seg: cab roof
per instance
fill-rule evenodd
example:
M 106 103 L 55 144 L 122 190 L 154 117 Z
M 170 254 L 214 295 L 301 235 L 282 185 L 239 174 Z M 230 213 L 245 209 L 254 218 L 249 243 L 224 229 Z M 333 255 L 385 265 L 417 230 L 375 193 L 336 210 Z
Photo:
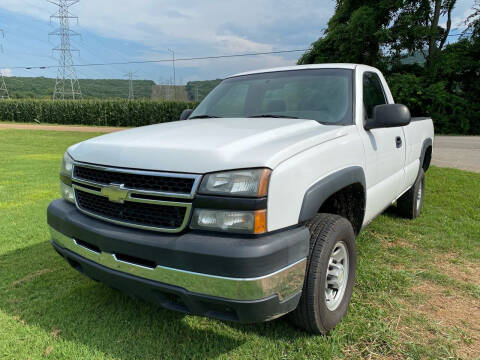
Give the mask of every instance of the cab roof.
M 360 64 L 342 63 L 325 63 L 323 64 L 296 65 L 295 66 L 279 67 L 275 68 L 263 69 L 252 71 L 245 72 L 236 74 L 228 77 L 234 77 L 246 75 L 264 73 L 282 71 L 290 71 L 306 69 L 333 69 L 331 68 L 340 69 L 349 69 L 353 70 Z

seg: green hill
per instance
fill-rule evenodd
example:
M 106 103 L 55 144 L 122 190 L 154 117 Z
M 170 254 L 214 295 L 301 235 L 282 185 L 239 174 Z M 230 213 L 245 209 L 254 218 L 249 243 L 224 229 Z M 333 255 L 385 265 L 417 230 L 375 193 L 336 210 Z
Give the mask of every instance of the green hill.
M 55 79 L 42 77 L 6 77 L 5 79 L 9 92 L 10 98 L 51 98 L 55 85 Z M 79 79 L 82 92 L 83 98 L 128 98 L 129 90 L 129 85 L 128 80 L 114 79 Z M 134 98 L 151 98 L 152 87 L 155 83 L 150 80 L 133 80 Z

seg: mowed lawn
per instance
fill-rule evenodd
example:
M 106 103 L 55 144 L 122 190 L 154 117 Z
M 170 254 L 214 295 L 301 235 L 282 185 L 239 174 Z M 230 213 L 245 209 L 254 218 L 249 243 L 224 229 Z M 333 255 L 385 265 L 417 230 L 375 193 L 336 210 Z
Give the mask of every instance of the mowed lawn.
M 51 200 L 58 198 L 58 174 L 62 154 L 69 145 L 86 139 L 96 134 L 15 130 L 0 130 L 0 359 L 239 359 L 408 358 L 480 358 L 480 174 L 432 167 L 427 173 L 425 202 L 422 216 L 414 222 L 398 218 L 392 208 L 365 228 L 358 239 L 358 262 L 356 286 L 349 312 L 343 322 L 327 337 L 309 335 L 297 330 L 282 318 L 265 324 L 241 325 L 175 313 L 126 296 L 101 284 L 88 279 L 75 271 L 51 249 L 46 221 L 46 208 Z

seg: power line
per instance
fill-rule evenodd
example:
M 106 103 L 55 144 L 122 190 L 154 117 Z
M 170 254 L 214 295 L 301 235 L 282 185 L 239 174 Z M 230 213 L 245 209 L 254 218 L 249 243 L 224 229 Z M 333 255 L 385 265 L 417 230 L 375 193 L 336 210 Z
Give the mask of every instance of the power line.
M 256 56 L 278 54 L 300 52 L 304 52 L 309 49 L 295 49 L 293 50 L 287 50 L 264 52 L 250 53 L 232 54 L 228 55 L 208 56 L 199 57 L 179 58 L 174 59 L 176 62 L 183 61 L 183 62 L 190 61 L 207 60 L 229 58 L 241 57 Z M 124 65 L 138 64 L 157 63 L 171 63 L 173 59 L 159 59 L 157 60 L 129 61 L 123 62 L 112 62 L 98 63 L 76 64 L 71 64 L 71 67 L 80 67 L 101 66 Z M 10 66 L 7 68 L 14 69 L 43 69 L 58 68 L 60 65 L 45 65 L 43 66 Z
M 454 36 L 470 35 L 472 33 L 465 33 L 461 32 L 463 33 L 453 34 L 448 34 L 447 37 Z
M 57 76 L 53 95 L 53 99 L 61 99 L 70 98 L 74 99 L 82 97 L 80 86 L 74 66 L 72 56 L 72 51 L 78 51 L 71 48 L 71 42 L 70 37 L 79 35 L 78 33 L 70 29 L 70 19 L 76 19 L 78 23 L 78 18 L 70 13 L 69 8 L 80 1 L 78 0 L 58 0 L 58 2 L 51 0 L 46 0 L 49 2 L 59 7 L 59 11 L 50 17 L 59 19 L 60 28 L 48 34 L 58 36 L 61 38 L 61 44 L 52 50 L 55 52 L 59 52 L 59 64 L 57 68 Z M 70 81 L 70 87 L 66 90 L 66 83 Z

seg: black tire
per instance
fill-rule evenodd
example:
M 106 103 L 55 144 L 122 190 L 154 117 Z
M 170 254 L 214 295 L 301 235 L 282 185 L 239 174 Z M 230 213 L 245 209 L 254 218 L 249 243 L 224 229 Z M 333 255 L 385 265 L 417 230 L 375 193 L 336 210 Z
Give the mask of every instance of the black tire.
M 300 328 L 314 334 L 326 334 L 339 323 L 347 312 L 354 286 L 356 266 L 356 248 L 354 231 L 350 222 L 344 218 L 334 214 L 319 214 L 307 223 L 311 233 L 310 250 L 302 294 L 298 306 L 290 315 L 291 321 Z M 330 267 L 329 262 L 333 249 L 344 243 L 343 247 L 348 253 L 348 275 L 342 298 L 335 309 L 331 310 L 327 307 L 326 293 L 327 271 Z
M 397 200 L 397 210 L 399 214 L 403 217 L 410 219 L 415 219 L 420 215 L 423 204 L 425 189 L 425 174 L 423 169 L 421 168 L 415 182 L 411 188 Z

